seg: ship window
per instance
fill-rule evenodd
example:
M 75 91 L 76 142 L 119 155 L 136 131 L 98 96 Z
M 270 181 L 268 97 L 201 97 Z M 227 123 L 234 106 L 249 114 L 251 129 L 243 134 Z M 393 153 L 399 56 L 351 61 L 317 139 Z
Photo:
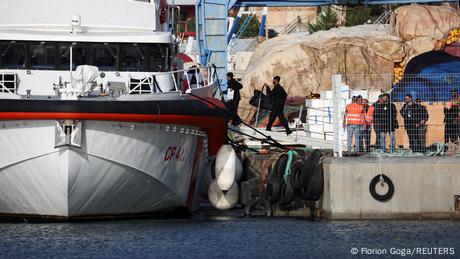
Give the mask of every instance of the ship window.
M 34 42 L 29 44 L 29 48 L 28 55 L 30 59 L 30 67 L 33 69 L 55 69 L 56 51 L 56 45 L 52 43 L 40 42 Z
M 145 45 L 135 43 L 131 44 L 122 45 L 120 57 L 121 57 L 120 61 L 121 71 L 147 71 L 147 67 L 148 61 L 147 57 L 148 53 L 147 48 Z
M 118 57 L 119 49 L 118 45 L 117 45 L 105 43 L 103 44 L 94 44 L 92 47 L 92 65 L 97 66 L 100 70 L 107 71 L 114 71 L 118 69 Z
M 80 65 L 85 65 L 89 64 L 88 59 L 88 46 L 83 43 L 77 43 L 63 42 L 65 43 L 59 43 L 58 51 L 59 49 L 58 58 L 58 69 L 68 70 L 70 61 L 70 46 L 72 46 L 72 56 L 73 70 Z
M 169 62 L 168 63 L 169 57 L 169 49 L 167 44 L 152 44 L 151 46 L 150 44 L 149 63 L 149 68 L 151 71 L 158 72 L 163 72 L 168 70 Z
M 8 41 L 4 42 L 0 42 L 0 69 L 21 69 L 26 67 L 26 45 L 23 43 L 18 43 L 14 41 Z

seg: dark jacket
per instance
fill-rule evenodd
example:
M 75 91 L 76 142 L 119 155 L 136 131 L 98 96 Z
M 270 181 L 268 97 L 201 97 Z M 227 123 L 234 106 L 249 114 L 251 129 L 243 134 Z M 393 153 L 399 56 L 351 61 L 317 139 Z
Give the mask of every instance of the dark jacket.
M 275 87 L 271 90 L 267 85 L 267 92 L 272 103 L 272 110 L 282 110 L 284 109 L 284 105 L 287 98 L 287 94 L 284 89 L 281 85 L 278 84 L 274 86 Z
M 458 121 L 459 111 L 460 111 L 459 106 L 453 106 L 452 108 L 448 109 L 449 108 L 444 108 L 444 114 L 445 116 L 444 121 L 445 123 L 450 125 L 455 123 Z
M 234 79 L 228 81 L 227 86 L 228 84 L 228 89 L 232 89 L 234 92 L 233 100 L 235 101 L 239 101 L 241 100 L 240 91 L 243 87 L 241 83 L 240 83 Z
M 397 119 L 397 112 L 395 104 L 390 102 L 382 103 L 377 102 L 373 104 L 374 106 L 374 128 L 377 133 L 383 132 L 387 133 L 390 132 L 394 132 L 399 126 Z
M 405 104 L 403 106 L 400 112 L 400 113 L 404 120 L 404 124 L 406 128 L 411 127 L 416 127 L 416 124 L 419 124 L 422 120 L 427 121 L 429 117 L 428 113 L 425 107 L 421 105 L 416 103 L 412 103 L 411 105 Z

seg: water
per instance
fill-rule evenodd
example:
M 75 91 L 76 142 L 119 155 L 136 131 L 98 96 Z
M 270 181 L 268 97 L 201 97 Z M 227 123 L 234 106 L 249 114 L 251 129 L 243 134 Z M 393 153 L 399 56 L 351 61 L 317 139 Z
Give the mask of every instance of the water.
M 326 221 L 310 221 L 294 218 L 246 218 L 230 216 L 220 216 L 204 218 L 161 220 L 140 220 L 97 222 L 46 224 L 0 224 L 0 258 L 237 258 L 329 258 L 333 257 L 340 258 L 355 257 L 350 252 L 352 248 L 381 249 L 377 250 L 366 250 L 366 254 L 381 252 L 385 249 L 388 256 L 400 250 L 394 249 L 413 248 L 443 248 L 454 249 L 455 256 L 445 255 L 440 257 L 460 258 L 460 222 L 448 221 L 341 221 L 334 222 Z M 431 249 L 432 255 L 424 255 L 425 259 L 436 257 Z

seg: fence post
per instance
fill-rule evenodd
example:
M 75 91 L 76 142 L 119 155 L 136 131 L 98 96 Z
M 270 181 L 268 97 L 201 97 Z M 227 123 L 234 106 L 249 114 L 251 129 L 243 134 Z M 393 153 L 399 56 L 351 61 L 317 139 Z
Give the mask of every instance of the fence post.
M 343 153 L 342 138 L 342 108 L 341 110 L 342 98 L 341 90 L 342 82 L 342 76 L 338 74 L 332 75 L 333 104 L 333 115 L 334 129 L 333 127 L 334 135 L 334 157 L 342 157 Z

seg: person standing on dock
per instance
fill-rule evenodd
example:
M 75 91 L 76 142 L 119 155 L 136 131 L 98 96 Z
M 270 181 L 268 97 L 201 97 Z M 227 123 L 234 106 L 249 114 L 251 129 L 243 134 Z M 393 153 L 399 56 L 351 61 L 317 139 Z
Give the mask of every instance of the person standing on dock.
M 363 108 L 365 115 L 363 128 L 360 134 L 361 138 L 360 145 L 360 150 L 367 152 L 370 152 L 370 146 L 372 127 L 373 122 L 373 118 L 374 106 L 370 106 L 369 103 L 368 99 L 364 99 L 363 102 Z
M 408 93 L 405 97 L 405 103 L 400 111 L 400 113 L 404 120 L 404 126 L 408 136 L 410 145 L 410 149 L 414 152 L 423 152 L 422 141 L 420 135 L 418 131 L 420 126 L 426 124 L 424 123 L 428 120 L 427 113 L 425 114 L 422 108 L 419 104 L 413 102 L 413 97 Z
M 445 143 L 452 142 L 452 143 L 457 141 L 460 135 L 459 119 L 460 109 L 460 99 L 458 93 L 456 89 L 452 89 L 450 92 L 451 96 L 450 102 L 445 106 L 444 111 L 445 119 L 444 117 L 445 129 L 444 133 L 445 137 Z
M 354 136 L 356 152 L 360 152 L 360 139 L 361 139 L 360 135 L 363 128 L 364 120 L 364 113 L 363 106 L 358 103 L 358 98 L 354 96 L 351 104 L 347 105 L 343 121 L 344 129 L 346 126 L 347 134 L 347 149 L 348 153 L 351 153 L 352 149 L 353 136 Z
M 286 130 L 286 135 L 290 135 L 292 132 L 289 127 L 287 120 L 284 115 L 284 105 L 287 98 L 287 94 L 283 87 L 280 84 L 280 77 L 276 75 L 273 79 L 273 84 L 274 86 L 272 91 L 267 85 L 266 87 L 267 92 L 271 99 L 272 105 L 272 109 L 269 116 L 269 122 L 266 128 L 267 131 L 271 131 L 272 126 L 276 118 L 278 117 L 280 121 Z
M 379 102 L 375 104 L 374 117 L 374 128 L 377 134 L 378 132 L 379 147 L 382 151 L 386 151 L 386 137 L 388 133 L 390 136 L 390 152 L 394 154 L 396 143 L 395 134 L 395 130 L 399 128 L 399 125 L 397 119 L 397 112 L 395 104 L 390 101 L 389 94 L 385 93 L 379 98 Z
M 241 99 L 240 91 L 243 87 L 241 83 L 234 79 L 234 74 L 230 72 L 228 73 L 227 74 L 227 86 L 229 90 L 230 88 L 234 92 L 232 101 L 229 104 L 229 109 L 233 116 L 232 119 L 232 125 L 237 126 L 241 124 L 241 120 L 238 114 L 239 104 L 239 103 Z
M 420 142 L 421 147 L 423 152 L 426 151 L 426 130 L 427 132 L 426 123 L 429 118 L 429 114 L 426 107 L 422 103 L 422 101 L 419 97 L 418 99 L 417 97 L 416 102 L 421 108 L 421 111 L 423 115 L 426 119 L 424 123 L 421 123 L 418 129 L 418 131 Z

